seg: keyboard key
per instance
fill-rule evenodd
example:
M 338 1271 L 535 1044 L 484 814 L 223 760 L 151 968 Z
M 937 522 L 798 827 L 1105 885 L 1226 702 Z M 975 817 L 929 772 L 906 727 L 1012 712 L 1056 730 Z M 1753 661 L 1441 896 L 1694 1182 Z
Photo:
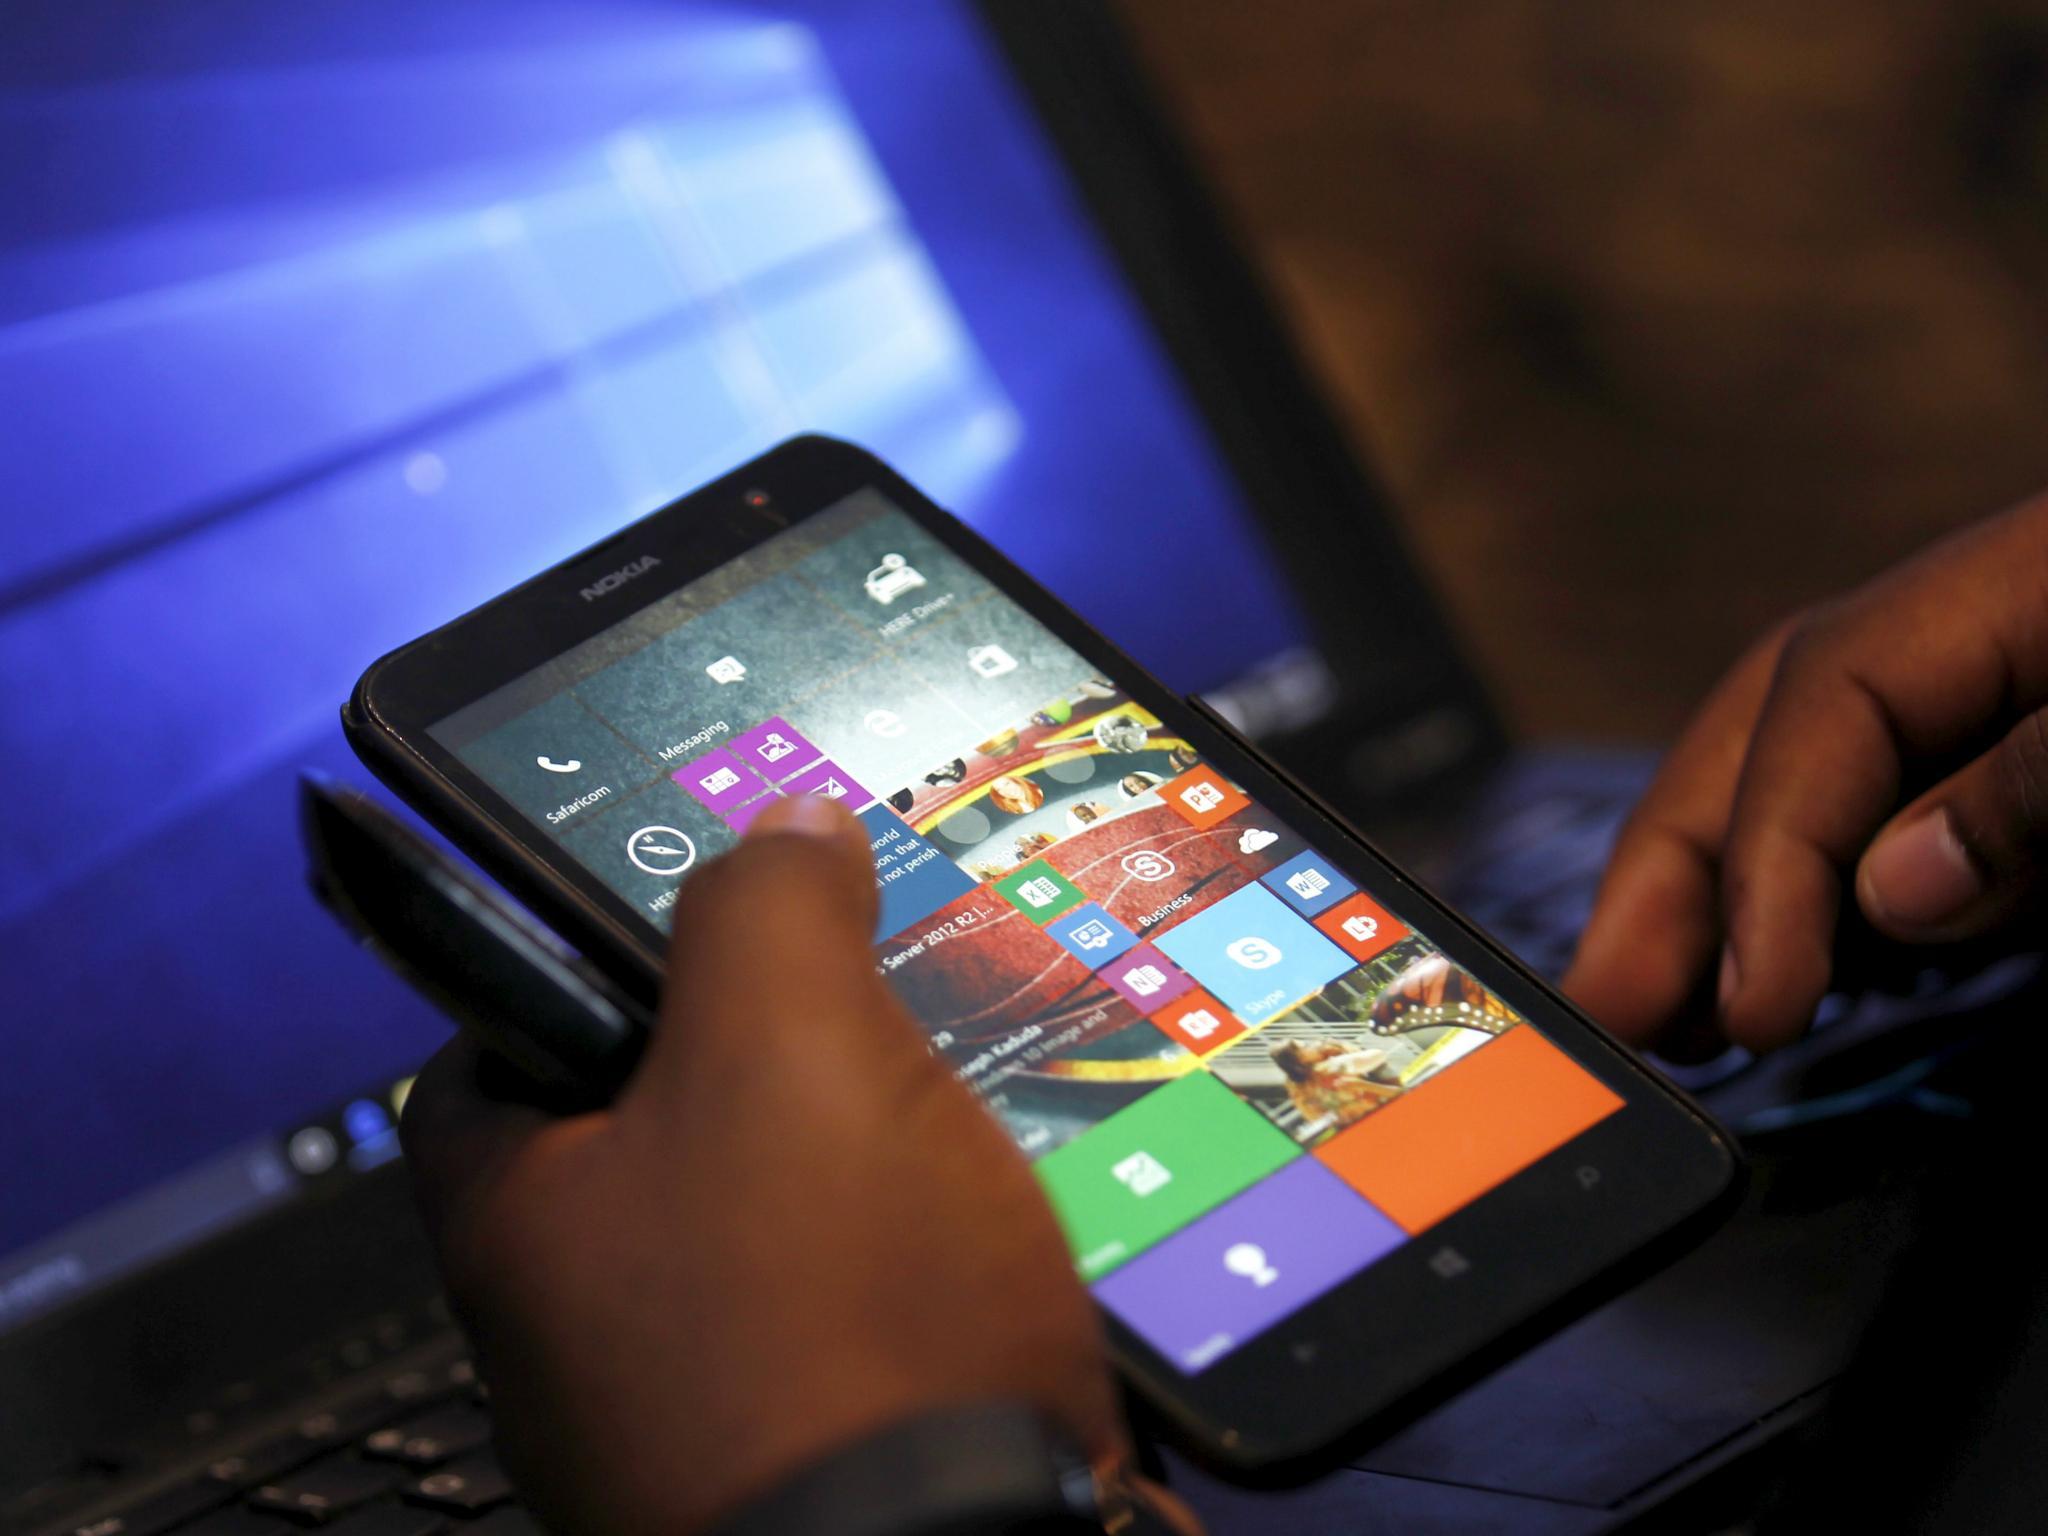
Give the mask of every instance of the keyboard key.
M 251 1500 L 253 1507 L 282 1514 L 302 1524 L 325 1525 L 398 1485 L 401 1474 L 394 1468 L 344 1455 L 330 1457 L 257 1489 Z
M 209 1464 L 206 1474 L 209 1480 L 238 1490 L 271 1480 L 313 1458 L 327 1448 L 322 1442 L 295 1433 L 216 1460 Z
M 408 1490 L 407 1498 L 458 1514 L 473 1514 L 489 1509 L 510 1499 L 514 1491 L 494 1455 L 485 1453 L 470 1456 L 442 1470 L 422 1477 Z
M 319 1449 L 334 1449 L 351 1443 L 370 1430 L 383 1423 L 397 1411 L 381 1392 L 373 1396 L 356 1399 L 302 1418 L 296 1428 L 296 1434 Z
M 75 1528 L 74 1536 L 151 1536 L 188 1521 L 232 1498 L 232 1490 L 209 1480 L 201 1480 L 164 1491 L 121 1512 Z
M 449 1520 L 437 1510 L 380 1502 L 359 1510 L 328 1528 L 327 1536 L 436 1536 L 449 1528 Z
M 417 1468 L 429 1468 L 487 1445 L 491 1435 L 491 1420 L 487 1414 L 466 1403 L 442 1406 L 395 1425 L 376 1430 L 362 1442 L 367 1456 L 395 1461 Z

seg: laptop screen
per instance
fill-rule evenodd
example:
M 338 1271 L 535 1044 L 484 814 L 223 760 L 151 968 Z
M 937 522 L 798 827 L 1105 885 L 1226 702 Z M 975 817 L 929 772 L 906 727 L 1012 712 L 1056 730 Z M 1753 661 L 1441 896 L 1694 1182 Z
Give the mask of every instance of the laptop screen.
M 0 1199 L 0 1330 L 307 1190 L 395 1156 L 394 1090 L 446 1027 L 350 945 L 304 892 L 290 787 L 305 765 L 355 777 L 334 713 L 363 664 L 797 430 L 823 430 L 871 447 L 963 516 L 1176 687 L 1213 690 L 1305 644 L 1305 630 L 1206 431 L 1020 90 L 968 9 L 933 3 L 613 4 L 508 0 L 484 10 L 331 0 L 153 11 L 87 0 L 27 12 L 0 67 L 9 132 L 0 143 L 0 400 L 9 424 L 7 515 L 0 519 L 0 746 L 13 812 L 0 827 L 0 948 L 10 1069 L 0 1076 L 0 1168 L 37 1170 Z

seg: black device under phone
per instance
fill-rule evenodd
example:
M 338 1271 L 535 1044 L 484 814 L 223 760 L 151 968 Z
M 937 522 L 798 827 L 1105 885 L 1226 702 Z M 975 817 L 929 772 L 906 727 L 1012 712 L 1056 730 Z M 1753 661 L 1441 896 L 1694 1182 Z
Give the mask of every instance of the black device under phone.
M 877 964 L 942 1057 L 1000 1118 L 1040 1175 L 1128 1377 L 1203 1453 L 1242 1472 L 1308 1470 L 1334 1447 L 1419 1410 L 1681 1248 L 1725 1209 L 1741 1178 L 1735 1151 L 1713 1123 L 1205 710 L 1168 692 L 977 536 L 869 454 L 826 438 L 796 439 L 370 666 L 343 715 L 363 761 L 638 998 L 659 989 L 666 922 L 678 886 L 779 796 L 836 797 L 868 826 L 878 867 Z

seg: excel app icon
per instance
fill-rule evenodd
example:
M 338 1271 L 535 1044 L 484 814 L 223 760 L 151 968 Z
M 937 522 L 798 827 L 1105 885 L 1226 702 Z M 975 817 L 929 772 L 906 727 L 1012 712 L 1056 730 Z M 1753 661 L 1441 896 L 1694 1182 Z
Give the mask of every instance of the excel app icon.
M 995 890 L 1008 902 L 1038 925 L 1043 926 L 1085 900 L 1084 893 L 1041 858 L 1030 862 L 996 883 Z

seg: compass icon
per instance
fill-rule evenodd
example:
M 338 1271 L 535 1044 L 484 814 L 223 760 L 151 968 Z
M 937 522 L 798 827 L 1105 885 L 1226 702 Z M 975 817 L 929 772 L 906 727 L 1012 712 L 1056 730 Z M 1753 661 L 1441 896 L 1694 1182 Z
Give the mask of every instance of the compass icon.
M 627 857 L 637 868 L 651 875 L 669 877 L 680 875 L 692 865 L 697 853 L 691 839 L 679 829 L 663 825 L 650 825 L 633 832 L 626 841 Z

